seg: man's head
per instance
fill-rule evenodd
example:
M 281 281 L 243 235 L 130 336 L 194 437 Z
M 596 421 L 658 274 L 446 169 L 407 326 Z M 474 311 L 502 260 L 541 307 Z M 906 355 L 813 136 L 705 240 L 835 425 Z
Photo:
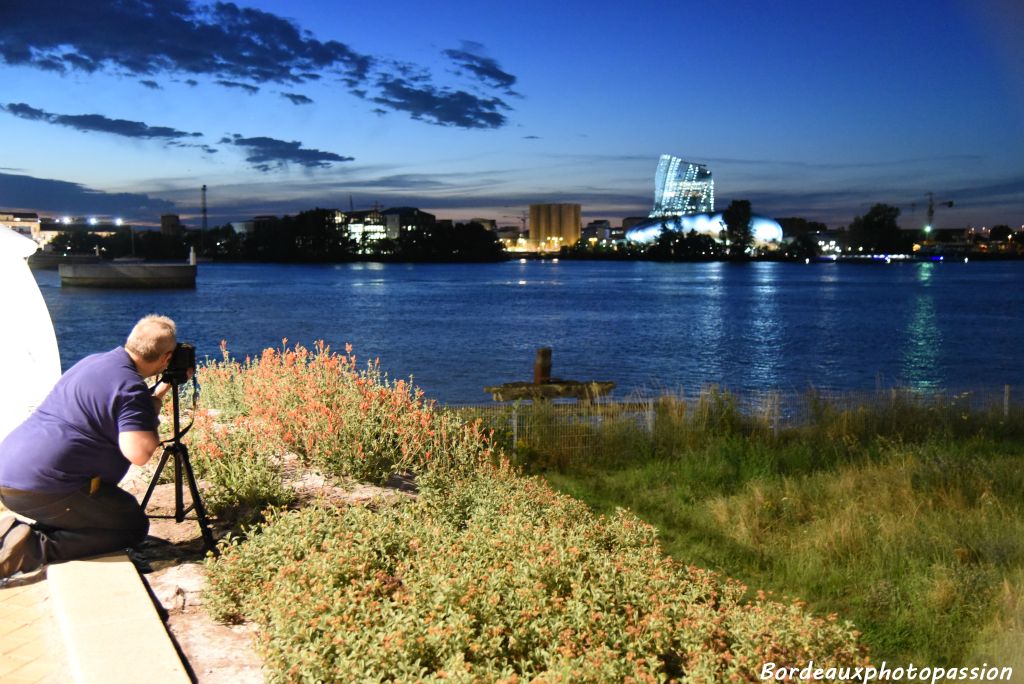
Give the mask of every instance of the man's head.
M 141 319 L 133 328 L 124 346 L 141 374 L 145 377 L 158 374 L 164 370 L 169 362 L 176 345 L 176 327 L 174 321 L 165 316 L 149 315 Z

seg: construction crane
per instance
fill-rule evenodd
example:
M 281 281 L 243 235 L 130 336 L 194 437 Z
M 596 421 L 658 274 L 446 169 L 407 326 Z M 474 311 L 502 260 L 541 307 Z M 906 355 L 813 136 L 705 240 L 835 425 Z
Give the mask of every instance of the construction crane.
M 511 218 L 516 219 L 521 221 L 522 225 L 522 233 L 527 233 L 527 228 L 528 212 L 524 210 L 520 215 L 503 215 L 502 218 Z
M 936 204 L 932 192 L 927 192 L 928 200 L 927 217 L 927 222 L 924 228 L 924 233 L 929 234 L 933 228 L 933 222 Z M 954 206 L 954 201 L 939 201 L 938 206 L 950 207 L 950 208 Z

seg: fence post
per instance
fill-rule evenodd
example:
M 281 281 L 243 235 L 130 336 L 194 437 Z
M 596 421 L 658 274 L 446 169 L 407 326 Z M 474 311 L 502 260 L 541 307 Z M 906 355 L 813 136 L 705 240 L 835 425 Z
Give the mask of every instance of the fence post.
M 1010 396 L 1010 385 L 1006 384 L 1004 387 L 1003 408 L 1003 412 L 1004 418 L 1009 418 Z
M 655 427 L 655 417 L 654 400 L 650 398 L 647 402 L 646 415 L 647 432 L 652 436 L 654 435 Z
M 518 406 L 513 404 L 511 417 L 512 423 L 512 451 L 514 454 L 518 444 Z

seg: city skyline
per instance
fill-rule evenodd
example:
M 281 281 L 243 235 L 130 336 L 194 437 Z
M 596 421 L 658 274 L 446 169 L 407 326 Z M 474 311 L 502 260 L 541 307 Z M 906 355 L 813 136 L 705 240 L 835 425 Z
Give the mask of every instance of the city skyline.
M 0 68 L 6 87 L 0 102 L 0 210 L 121 217 L 135 224 L 155 223 L 167 212 L 198 226 L 201 186 L 207 184 L 210 226 L 261 214 L 287 214 L 314 207 L 416 206 L 441 218 L 491 217 L 512 225 L 531 203 L 580 203 L 584 221 L 646 215 L 650 210 L 658 157 L 668 153 L 713 168 L 718 206 L 749 198 L 756 213 L 772 217 L 799 216 L 841 228 L 879 202 L 898 206 L 904 226 L 925 222 L 928 192 L 955 205 L 936 211 L 937 227 L 1024 223 L 1024 53 L 1015 33 L 1024 11 L 1012 1 L 911 0 L 897 7 L 874 1 L 824 8 L 818 2 L 641 4 L 598 8 L 581 2 L 502 5 L 450 2 L 427 11 L 408 2 L 356 7 L 323 2 L 296 4 L 268 0 L 206 6 L 181 0 L 75 3 L 15 0 L 0 7 Z

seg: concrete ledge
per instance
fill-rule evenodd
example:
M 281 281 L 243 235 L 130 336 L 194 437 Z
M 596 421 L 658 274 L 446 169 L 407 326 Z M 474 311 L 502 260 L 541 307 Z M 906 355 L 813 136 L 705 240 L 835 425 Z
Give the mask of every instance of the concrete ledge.
M 70 669 L 74 681 L 81 684 L 113 684 L 144 681 L 148 684 L 188 684 L 191 680 L 172 643 L 137 570 L 125 553 L 117 553 L 104 556 L 49 565 L 46 572 L 54 611 L 66 645 Z

